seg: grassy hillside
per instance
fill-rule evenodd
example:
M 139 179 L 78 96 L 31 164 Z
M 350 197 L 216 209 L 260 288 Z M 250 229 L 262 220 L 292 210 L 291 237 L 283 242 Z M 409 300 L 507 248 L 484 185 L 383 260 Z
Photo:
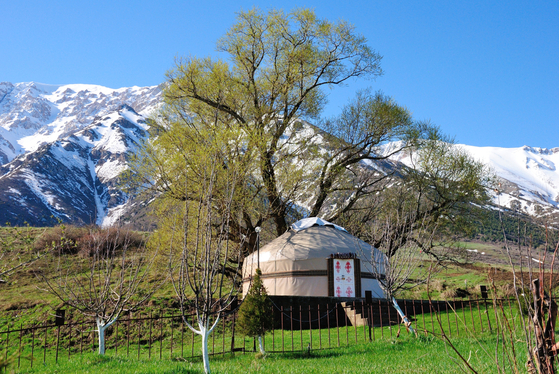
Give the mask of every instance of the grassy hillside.
M 502 274 L 497 280 L 497 288 L 500 296 L 507 296 L 508 289 L 503 286 L 510 281 L 512 275 L 505 259 L 500 243 L 478 242 L 461 242 L 460 247 L 462 252 L 467 255 L 463 263 L 446 263 L 433 275 L 430 286 L 423 285 L 402 293 L 398 297 L 410 299 L 426 299 L 428 290 L 434 299 L 469 297 L 479 297 L 479 284 L 489 285 L 488 275 L 490 272 Z M 57 257 L 47 254 L 38 260 L 23 267 L 6 278 L 7 283 L 0 283 L 0 315 L 24 312 L 30 314 L 30 320 L 34 318 L 47 318 L 61 302 L 45 290 L 45 286 L 38 275 L 39 270 L 45 277 L 52 277 Z M 20 255 L 10 257 L 15 261 L 35 254 L 47 245 L 52 246 L 52 238 L 59 238 L 61 234 L 58 228 L 18 228 L 0 228 L 0 237 L 3 243 L 9 243 L 10 255 L 16 253 Z M 164 309 L 176 304 L 172 286 L 169 282 L 156 292 L 150 304 Z M 84 235 L 91 229 L 66 228 L 64 235 L 78 243 L 80 235 Z M 83 261 L 83 250 L 78 247 L 71 247 L 73 252 L 67 255 L 76 262 Z M 155 283 L 159 279 L 166 276 L 166 270 L 164 264 L 153 274 L 151 281 Z M 428 268 L 429 263 L 423 265 Z

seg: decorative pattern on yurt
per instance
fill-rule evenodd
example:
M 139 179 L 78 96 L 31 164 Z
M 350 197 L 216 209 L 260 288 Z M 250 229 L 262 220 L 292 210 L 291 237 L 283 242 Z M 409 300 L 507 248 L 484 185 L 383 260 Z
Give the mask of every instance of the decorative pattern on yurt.
M 305 296 L 355 298 L 364 297 L 366 291 L 371 291 L 373 297 L 385 297 L 376 277 L 384 277 L 382 270 L 379 275 L 372 272 L 372 258 L 381 258 L 381 252 L 348 233 L 344 228 L 316 217 L 301 220 L 293 224 L 287 232 L 248 256 L 243 263 L 243 294 L 247 293 L 259 262 L 262 273 L 262 279 L 269 295 L 286 296 Z

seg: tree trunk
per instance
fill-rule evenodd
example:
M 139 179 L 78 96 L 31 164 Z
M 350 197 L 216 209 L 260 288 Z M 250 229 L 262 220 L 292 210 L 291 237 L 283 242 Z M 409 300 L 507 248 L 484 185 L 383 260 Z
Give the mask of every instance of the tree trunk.
M 98 335 L 98 344 L 99 342 L 98 353 L 100 355 L 104 355 L 105 353 L 105 331 L 108 326 L 104 325 L 103 321 L 99 319 L 97 319 Z
M 259 349 L 261 354 L 263 355 L 267 354 L 266 353 L 263 346 L 263 340 L 261 335 L 258 336 Z
M 202 338 L 202 347 L 203 361 L 204 371 L 206 374 L 210 374 L 209 357 L 208 347 L 208 343 L 210 331 L 207 327 L 208 326 L 200 326 L 200 330 Z
M 108 323 L 105 324 L 105 323 L 102 319 L 98 318 L 96 320 L 98 331 L 98 338 L 99 348 L 98 352 L 100 356 L 105 354 L 105 333 L 106 329 L 110 327 L 118 318 L 119 317 L 116 317 Z

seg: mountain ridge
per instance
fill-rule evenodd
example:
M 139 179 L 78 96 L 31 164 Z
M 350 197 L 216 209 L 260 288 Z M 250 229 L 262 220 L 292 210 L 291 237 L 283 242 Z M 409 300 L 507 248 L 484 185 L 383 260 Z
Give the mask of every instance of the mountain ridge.
M 130 207 L 137 204 L 119 188 L 119 174 L 128 167 L 128 160 L 147 135 L 146 117 L 161 105 L 161 86 L 111 88 L 85 84 L 49 85 L 32 82 L 18 83 L 0 82 L 0 210 L 0 224 L 7 222 L 14 224 L 53 225 L 59 220 L 80 224 L 111 225 L 122 217 L 130 217 Z M 490 191 L 494 205 L 533 215 L 552 214 L 559 216 L 559 147 L 545 148 L 525 146 L 513 148 L 481 147 L 457 144 L 474 158 L 489 165 L 498 177 L 500 184 L 496 191 Z M 392 156 L 392 162 L 407 164 L 404 154 Z M 391 145 L 386 143 L 383 148 L 387 152 Z

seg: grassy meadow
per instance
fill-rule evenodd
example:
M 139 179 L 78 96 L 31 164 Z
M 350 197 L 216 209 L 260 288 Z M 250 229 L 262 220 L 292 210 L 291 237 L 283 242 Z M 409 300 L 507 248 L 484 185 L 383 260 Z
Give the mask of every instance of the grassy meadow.
M 506 307 L 507 322 L 515 331 L 512 335 L 499 335 L 497 327 L 504 326 L 502 313 L 490 304 L 487 312 L 482 304 L 439 315 L 440 321 L 428 314 L 418 316 L 413 325 L 420 333 L 417 338 L 396 326 L 371 329 L 373 341 L 369 341 L 368 328 L 358 327 L 322 328 L 321 332 L 314 330 L 276 330 L 265 336 L 265 347 L 269 353 L 264 357 L 251 352 L 254 340 L 235 336 L 235 348 L 246 352 L 227 353 L 232 342 L 229 322 L 219 328 L 213 336 L 210 348 L 212 373 L 386 373 L 445 373 L 462 372 L 464 364 L 443 336 L 442 331 L 462 355 L 480 373 L 498 372 L 498 363 L 508 362 L 507 372 L 513 372 L 511 336 L 519 369 L 523 369 L 527 356 L 520 329 L 521 324 L 517 307 L 513 304 Z M 8 277 L 6 283 L 0 283 L 0 374 L 2 363 L 7 364 L 6 373 L 203 373 L 200 355 L 200 338 L 184 328 L 178 318 L 171 323 L 150 323 L 146 321 L 135 324 L 125 333 L 125 321 L 114 326 L 107 337 L 107 356 L 101 357 L 95 353 L 96 341 L 93 323 L 72 332 L 63 326 L 59 335 L 56 329 L 37 330 L 34 336 L 30 331 L 12 333 L 9 337 L 3 332 L 53 321 L 55 309 L 62 306 L 61 302 L 45 291 L 36 274 L 37 270 L 48 272 L 56 258 L 45 256 Z M 479 298 L 479 284 L 491 286 L 490 275 L 494 281 L 495 296 L 506 296 L 512 274 L 506 265 L 468 261 L 464 263 L 446 263 L 433 277 L 430 284 L 417 287 L 403 293 L 401 299 L 446 299 L 460 301 Z M 0 243 L 10 246 L 10 253 L 18 253 L 23 257 L 32 252 L 37 238 L 49 229 L 0 227 Z M 156 292 L 155 296 L 132 318 L 176 314 L 176 303 L 170 282 Z M 488 259 L 500 257 L 499 244 L 463 242 L 463 248 L 487 253 Z M 78 313 L 66 307 L 67 321 L 81 322 L 84 318 Z M 57 338 L 60 342 L 59 352 L 55 350 Z M 80 262 L 80 254 L 76 255 L 75 260 Z

